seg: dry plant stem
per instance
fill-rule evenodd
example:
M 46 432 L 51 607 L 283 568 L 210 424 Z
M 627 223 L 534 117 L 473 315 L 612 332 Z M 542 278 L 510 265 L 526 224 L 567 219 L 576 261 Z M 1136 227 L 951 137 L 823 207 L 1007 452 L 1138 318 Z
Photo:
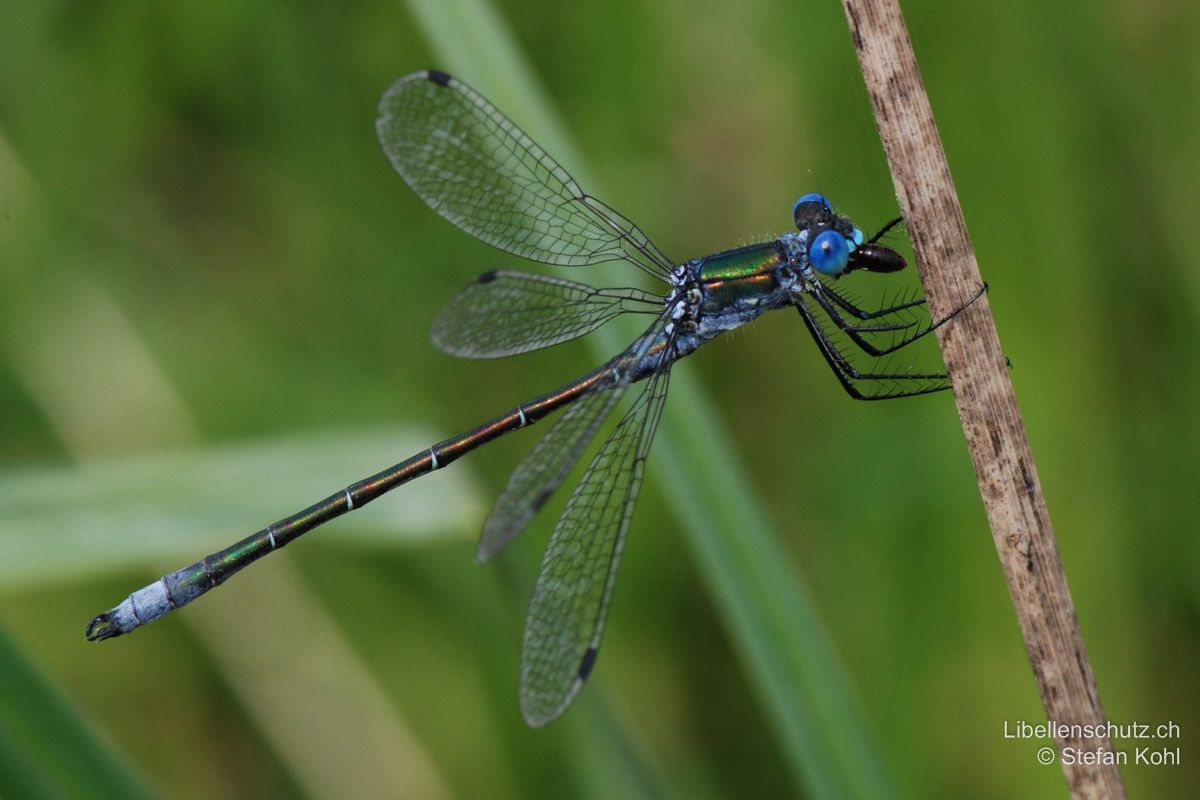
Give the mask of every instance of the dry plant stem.
M 950 324 L 937 330 L 984 504 L 1048 719 L 1059 724 L 1103 724 L 1106 719 L 1080 632 L 1042 492 L 986 295 Z M 866 82 L 933 318 L 941 318 L 978 289 L 981 277 L 897 0 L 843 0 L 854 44 Z M 1061 764 L 1072 798 L 1123 798 L 1126 794 L 1116 765 Z M 1108 738 L 1057 738 L 1058 749 L 1112 750 Z

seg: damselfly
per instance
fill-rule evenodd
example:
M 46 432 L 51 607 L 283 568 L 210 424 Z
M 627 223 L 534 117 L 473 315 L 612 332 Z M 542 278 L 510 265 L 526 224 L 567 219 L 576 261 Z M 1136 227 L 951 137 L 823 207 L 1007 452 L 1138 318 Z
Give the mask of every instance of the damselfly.
M 887 366 L 886 356 L 929 334 L 976 299 L 983 288 L 946 318 L 933 323 L 919 297 L 868 311 L 834 284 L 853 270 L 888 273 L 905 268 L 905 260 L 878 240 L 897 220 L 869 239 L 817 193 L 800 196 L 792 209 L 796 229 L 772 240 L 682 262 L 667 259 L 633 223 L 582 190 L 565 170 L 482 96 L 445 73 L 424 70 L 399 79 L 382 97 L 377 125 L 379 140 L 396 170 L 429 207 L 465 231 L 506 252 L 556 266 L 582 266 L 617 260 L 631 264 L 666 286 L 662 295 L 629 288 L 599 289 L 571 281 L 512 271 L 485 272 L 453 299 L 436 320 L 431 338 L 444 351 L 469 358 L 494 358 L 535 350 L 582 336 L 617 316 L 640 313 L 651 320 L 645 332 L 600 367 L 458 436 L 445 440 L 138 591 L 87 625 L 86 638 L 97 641 L 125 634 L 193 600 L 242 568 L 314 528 L 363 505 L 409 480 L 442 468 L 476 447 L 565 409 L 514 471 L 486 522 L 477 557 L 489 559 L 524 528 L 566 477 L 628 388 L 639 384 L 637 395 L 594 456 L 559 519 L 543 559 L 527 618 L 522 651 L 520 699 L 525 719 L 536 727 L 557 718 L 576 696 L 594 667 L 632 514 L 642 484 L 645 463 L 664 404 L 672 365 L 721 333 L 739 327 L 773 309 L 795 309 L 844 389 L 855 399 L 871 400 L 924 394 L 949 388 L 945 374 Z

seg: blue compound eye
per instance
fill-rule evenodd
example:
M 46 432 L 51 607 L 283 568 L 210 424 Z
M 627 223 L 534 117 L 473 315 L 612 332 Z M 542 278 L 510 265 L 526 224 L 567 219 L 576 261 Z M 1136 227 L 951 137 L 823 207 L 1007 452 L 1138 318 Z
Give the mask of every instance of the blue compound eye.
M 818 203 L 826 210 L 831 210 L 828 200 L 819 193 L 807 193 L 797 199 L 793 207 L 793 217 L 798 209 L 803 203 L 814 202 Z
M 841 274 L 847 265 L 849 254 L 849 248 L 846 238 L 834 230 L 827 230 L 820 233 L 813 241 L 809 249 L 809 260 L 814 269 L 823 274 L 834 276 Z
M 793 209 L 793 220 L 799 230 L 809 230 L 816 227 L 830 227 L 833 215 L 830 205 L 825 197 L 816 193 L 811 193 L 801 196 L 795 203 Z

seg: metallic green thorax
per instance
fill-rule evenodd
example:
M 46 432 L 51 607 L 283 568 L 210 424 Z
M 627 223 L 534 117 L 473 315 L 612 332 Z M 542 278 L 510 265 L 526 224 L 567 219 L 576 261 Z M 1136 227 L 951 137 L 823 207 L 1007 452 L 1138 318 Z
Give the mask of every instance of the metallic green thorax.
M 776 272 L 783 260 L 776 242 L 766 242 L 720 253 L 703 259 L 699 267 L 698 276 L 706 294 L 702 311 L 709 312 L 740 304 L 750 299 L 771 293 L 777 286 Z

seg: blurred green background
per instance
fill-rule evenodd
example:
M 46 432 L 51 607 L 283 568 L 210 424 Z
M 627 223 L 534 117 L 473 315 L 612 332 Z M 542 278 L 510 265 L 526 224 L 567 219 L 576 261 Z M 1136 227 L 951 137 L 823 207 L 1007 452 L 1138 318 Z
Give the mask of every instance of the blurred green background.
M 675 426 L 652 455 L 598 669 L 576 707 L 546 731 L 527 730 L 516 706 L 521 622 L 553 510 L 493 564 L 475 565 L 472 543 L 491 501 L 537 434 L 518 434 L 323 530 L 143 632 L 100 645 L 83 642 L 84 623 L 151 579 L 591 367 L 602 356 L 585 341 L 505 362 L 464 363 L 433 350 L 426 335 L 439 306 L 479 271 L 522 264 L 475 241 L 430 213 L 391 170 L 373 137 L 376 99 L 397 76 L 433 65 L 471 82 L 678 260 L 786 231 L 794 197 L 818 188 L 867 230 L 896 215 L 894 197 L 839 5 L 832 2 L 413 3 L 4 3 L 0 13 L 0 796 L 340 797 L 891 796 L 1008 798 L 1064 795 L 1060 768 L 1035 763 L 1036 742 L 1004 739 L 1004 722 L 1044 720 L 949 396 L 860 405 L 847 400 L 794 315 L 768 317 L 680 364 L 665 415 Z M 1200 728 L 1200 540 L 1197 536 L 1198 355 L 1192 342 L 1200 307 L 1200 6 L 1190 2 L 1021 3 L 904 6 L 997 320 L 1105 706 L 1113 722 L 1178 723 L 1180 741 L 1135 743 L 1182 748 L 1183 765 L 1124 769 L 1131 796 L 1186 796 L 1200 785 L 1195 735 Z M 785 554 L 764 592 L 786 586 L 816 616 L 782 639 L 735 603 L 757 580 L 725 587 L 690 531 L 713 516 L 733 546 L 757 530 Z M 803 681 L 811 709 L 782 704 L 744 645 L 752 639 L 795 670 L 773 673 L 784 687 Z M 852 287 L 867 299 L 894 290 L 891 279 L 858 274 Z M 686 476 L 725 469 L 740 488 L 727 492 Z M 569 278 L 630 283 L 636 275 L 606 268 Z M 836 739 L 845 763 L 830 765 L 821 748 Z

